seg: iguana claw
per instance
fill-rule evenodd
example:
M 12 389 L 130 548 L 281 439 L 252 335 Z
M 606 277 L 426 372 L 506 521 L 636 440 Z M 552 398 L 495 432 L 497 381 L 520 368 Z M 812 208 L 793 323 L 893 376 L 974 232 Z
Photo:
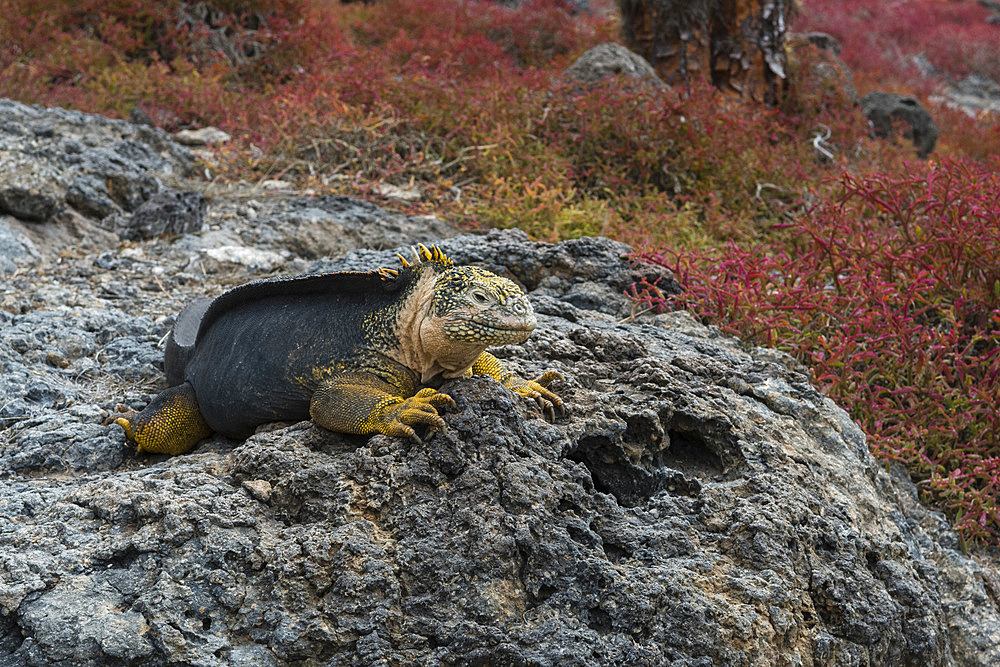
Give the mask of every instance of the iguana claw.
M 562 375 L 554 371 L 547 371 L 535 380 L 526 380 L 514 379 L 508 380 L 510 389 L 521 396 L 534 400 L 544 414 L 548 415 L 551 420 L 555 420 L 557 408 L 560 415 L 565 414 L 564 403 L 560 397 L 546 387 L 554 381 L 563 379 Z
M 411 426 L 424 425 L 431 431 L 443 430 L 446 422 L 437 414 L 438 407 L 447 406 L 454 409 L 458 406 L 451 397 L 432 388 L 423 388 L 415 395 L 387 408 L 383 415 L 384 425 L 377 430 L 387 435 L 408 438 L 418 443 L 422 441 Z

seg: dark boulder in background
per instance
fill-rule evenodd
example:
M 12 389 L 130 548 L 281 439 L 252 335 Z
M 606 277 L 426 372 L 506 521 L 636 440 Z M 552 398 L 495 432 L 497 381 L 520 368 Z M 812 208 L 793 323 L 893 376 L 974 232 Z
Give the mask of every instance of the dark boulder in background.
M 889 139 L 894 133 L 893 122 L 905 123 L 903 136 L 912 141 L 919 157 L 926 158 L 933 150 L 939 135 L 938 127 L 928 111 L 913 96 L 877 91 L 863 96 L 860 101 L 862 111 L 871 123 L 876 136 Z
M 114 214 L 103 220 L 101 226 L 116 232 L 123 240 L 150 239 L 160 235 L 177 235 L 200 231 L 207 211 L 207 203 L 202 193 L 192 190 L 181 191 L 165 190 L 156 194 L 142 204 L 131 214 Z
M 782 352 L 745 346 L 681 312 L 633 317 L 622 291 L 636 279 L 657 280 L 666 293 L 679 289 L 668 271 L 628 262 L 628 247 L 603 238 L 538 244 L 518 230 L 459 236 L 440 219 L 397 215 L 350 199 L 215 190 L 200 231 L 89 250 L 39 247 L 33 264 L 0 280 L 0 665 L 624 664 L 997 664 L 1000 660 L 997 563 L 987 555 L 965 556 L 944 517 L 921 506 L 908 479 L 872 459 L 858 425 L 811 386 L 807 373 Z M 458 406 L 444 415 L 448 429 L 420 445 L 394 438 L 336 435 L 308 423 L 267 425 L 243 443 L 212 437 L 184 457 L 135 456 L 118 427 L 100 424 L 120 403 L 140 408 L 163 386 L 161 342 L 182 303 L 267 274 L 395 266 L 395 253 L 416 242 L 437 242 L 451 258 L 506 274 L 526 289 L 538 315 L 539 329 L 525 344 L 495 350 L 509 367 L 530 377 L 555 368 L 569 413 L 553 422 L 488 378 L 460 379 L 444 386 Z M 72 237 L 57 231 L 81 220 L 57 216 L 44 225 L 53 244 Z

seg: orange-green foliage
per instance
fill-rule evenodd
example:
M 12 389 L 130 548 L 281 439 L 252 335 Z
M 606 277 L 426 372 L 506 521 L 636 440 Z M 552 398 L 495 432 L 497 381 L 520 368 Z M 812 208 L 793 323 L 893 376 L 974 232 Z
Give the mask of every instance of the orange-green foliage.
M 844 159 L 861 151 L 863 162 L 882 164 L 888 152 L 866 140 L 863 121 L 843 106 L 818 112 L 803 103 L 772 111 L 727 100 L 700 83 L 671 95 L 611 84 L 582 92 L 561 79 L 560 71 L 585 49 L 615 36 L 618 26 L 602 13 L 576 14 L 560 0 L 537 0 L 515 10 L 489 2 L 382 0 L 371 5 L 297 0 L 259 4 L 266 29 L 254 30 L 249 12 L 224 17 L 229 37 L 235 44 L 258 43 L 261 59 L 239 63 L 211 48 L 208 25 L 175 21 L 180 3 L 156 4 L 131 15 L 128 2 L 29 8 L 44 20 L 34 21 L 22 4 L 4 1 L 3 28 L 20 45 L 5 52 L 0 95 L 124 116 L 137 104 L 168 130 L 187 124 L 215 124 L 238 136 L 228 150 L 228 176 L 313 176 L 309 185 L 358 189 L 376 181 L 419 185 L 427 195 L 425 206 L 495 225 L 516 225 L 547 239 L 601 232 L 648 235 L 654 240 L 688 239 L 701 244 L 728 237 L 751 238 L 797 205 L 805 183 L 817 182 L 830 168 L 817 162 L 811 139 L 828 125 L 834 132 L 827 145 Z
M 424 198 L 408 210 L 439 213 L 470 224 L 517 226 L 544 240 L 603 233 L 631 242 L 678 269 L 689 289 L 682 302 L 701 315 L 752 339 L 788 349 L 810 364 L 820 384 L 866 427 L 878 455 L 903 461 L 956 517 L 965 537 L 997 539 L 1000 528 L 995 502 L 1000 445 L 989 401 L 997 389 L 996 280 L 988 259 L 997 249 L 997 161 L 1000 121 L 931 105 L 942 131 L 934 163 L 914 163 L 907 142 L 874 142 L 860 114 L 837 88 L 814 76 L 820 52 L 813 47 L 797 50 L 790 64 L 791 84 L 776 110 L 734 101 L 699 83 L 665 92 L 613 82 L 585 89 L 564 80 L 560 72 L 585 50 L 619 34 L 611 0 L 590 0 L 591 12 L 578 12 L 564 0 L 533 0 L 516 9 L 478 0 L 377 0 L 371 4 L 316 0 L 217 1 L 208 21 L 185 2 L 0 0 L 0 96 L 124 117 L 137 105 L 168 131 L 188 125 L 217 125 L 234 136 L 211 167 L 214 178 L 255 180 L 280 176 L 321 191 L 377 197 L 377 182 L 419 188 Z M 983 19 L 973 1 L 804 0 L 798 27 L 831 31 L 841 40 L 862 94 L 878 87 L 928 94 L 934 89 L 905 64 L 917 48 L 951 76 L 992 72 L 996 61 L 977 57 L 976 44 L 998 50 L 994 35 L 952 19 Z M 922 28 L 920 40 L 895 25 L 902 25 Z

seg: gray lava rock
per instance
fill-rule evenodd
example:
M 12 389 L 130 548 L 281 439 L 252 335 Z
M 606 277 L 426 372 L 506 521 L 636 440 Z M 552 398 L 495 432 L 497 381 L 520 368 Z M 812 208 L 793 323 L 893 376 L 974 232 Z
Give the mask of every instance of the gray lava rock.
M 1000 614 L 988 588 L 996 566 L 964 556 L 943 517 L 920 506 L 909 480 L 873 461 L 858 425 L 813 388 L 791 358 L 771 350 L 747 348 L 681 312 L 630 320 L 622 289 L 638 278 L 658 280 L 666 293 L 678 289 L 669 272 L 623 260 L 627 247 L 601 238 L 534 244 L 522 232 L 498 231 L 439 242 L 456 262 L 483 265 L 518 280 L 528 291 L 541 325 L 527 343 L 494 350 L 511 369 L 531 377 L 552 368 L 566 377 L 556 387 L 570 411 L 553 423 L 489 378 L 456 379 L 443 387 L 458 404 L 444 415 L 448 428 L 421 444 L 380 436 L 368 438 L 330 433 L 309 423 L 268 425 L 242 443 L 211 437 L 187 455 L 138 457 L 128 451 L 118 427 L 99 425 L 118 399 L 138 408 L 160 387 L 158 344 L 181 300 L 220 291 L 210 275 L 184 273 L 182 254 L 198 236 L 143 242 L 127 253 L 106 253 L 54 275 L 39 271 L 22 314 L 0 313 L 0 374 L 5 398 L 39 382 L 38 398 L 17 403 L 13 427 L 0 427 L 0 652 L 6 665 L 529 664 L 533 665 L 994 664 L 1000 659 Z M 342 199 L 259 202 L 247 234 L 273 250 L 289 241 L 264 219 L 296 220 L 300 229 L 343 228 L 349 248 L 370 228 L 374 243 L 415 232 L 420 219 L 406 219 Z M 312 270 L 393 266 L 402 247 L 313 261 Z M 239 234 L 218 211 L 247 203 L 212 206 L 222 234 Z
M 659 77 L 654 69 L 643 57 L 616 43 L 604 43 L 590 49 L 576 60 L 565 72 L 566 77 L 581 84 L 593 84 L 610 77 L 624 76 L 654 87 L 664 89 L 668 87 Z
M 911 139 L 919 157 L 926 158 L 932 151 L 939 135 L 938 129 L 929 112 L 912 96 L 878 91 L 866 95 L 860 99 L 862 111 L 872 124 L 875 135 L 882 138 L 892 137 L 893 131 L 893 121 L 902 121 L 909 126 L 904 132 L 904 138 Z
M 65 195 L 65 184 L 64 179 L 57 169 L 50 165 L 19 152 L 0 148 L 0 211 L 21 219 L 33 221 L 43 221 L 55 214 L 60 209 L 60 203 Z
M 964 109 L 977 113 L 988 111 L 1000 111 L 1000 84 L 986 76 L 974 73 L 952 85 L 946 96 L 948 100 Z
M 158 193 L 143 203 L 130 215 L 113 215 L 101 222 L 103 227 L 116 231 L 122 239 L 131 240 L 150 239 L 160 235 L 179 235 L 201 230 L 208 206 L 204 197 L 200 192 L 192 190 L 181 191 L 166 190 Z
M 193 166 L 193 157 L 188 150 L 171 141 L 162 130 L 76 111 L 25 105 L 9 100 L 0 100 L 0 211 L 25 220 L 46 221 L 69 204 L 85 215 L 101 218 L 114 213 L 134 210 L 161 189 L 161 179 L 172 179 L 187 173 Z
M 982 98 L 996 103 L 1000 102 L 1000 84 L 986 76 L 978 74 L 972 74 L 959 81 L 954 87 L 955 91 L 963 95 L 974 97 Z
M 190 129 L 180 130 L 172 135 L 177 142 L 186 146 L 205 146 L 210 144 L 223 143 L 227 142 L 231 140 L 231 136 L 227 133 L 217 128 L 210 126 L 194 130 Z
M 123 438 L 101 426 L 103 412 L 98 404 L 107 402 L 107 395 L 114 383 L 158 381 L 162 372 L 162 353 L 156 349 L 156 341 L 166 333 L 166 328 L 156 328 L 147 317 L 133 317 L 121 310 L 85 308 L 64 308 L 53 311 L 37 311 L 16 315 L 0 311 L 0 404 L 0 444 L 0 471 L 17 472 L 41 471 L 46 474 L 74 471 L 107 470 L 121 464 Z
M 19 233 L 6 223 L 4 219 L 0 216 L 0 275 L 12 273 L 20 266 L 29 265 L 38 260 L 39 254 L 30 239 Z
M 252 226 L 242 222 L 235 231 L 243 245 L 259 248 L 284 249 L 301 258 L 315 260 L 327 256 L 343 255 L 353 250 L 369 248 L 385 249 L 454 235 L 458 232 L 454 226 L 432 216 L 408 216 L 387 212 L 370 203 L 339 196 L 302 197 L 285 195 L 274 198 L 263 198 L 234 205 L 223 201 L 214 201 L 210 222 L 252 219 Z M 204 246 L 195 238 L 188 238 L 184 241 L 200 251 Z

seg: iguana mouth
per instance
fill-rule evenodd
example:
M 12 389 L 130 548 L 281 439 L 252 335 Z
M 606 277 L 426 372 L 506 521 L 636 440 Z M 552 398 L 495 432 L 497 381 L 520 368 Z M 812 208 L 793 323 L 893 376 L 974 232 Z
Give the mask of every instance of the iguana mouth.
M 534 322 L 525 322 L 497 325 L 496 323 L 490 324 L 475 320 L 465 320 L 458 322 L 453 322 L 445 327 L 448 336 L 454 340 L 461 340 L 469 342 L 481 342 L 491 344 L 502 344 L 517 343 L 527 339 L 537 326 Z
M 536 324 L 525 324 L 518 326 L 508 326 L 506 325 L 498 326 L 474 321 L 470 323 L 473 327 L 485 330 L 504 332 L 533 332 L 537 326 Z

